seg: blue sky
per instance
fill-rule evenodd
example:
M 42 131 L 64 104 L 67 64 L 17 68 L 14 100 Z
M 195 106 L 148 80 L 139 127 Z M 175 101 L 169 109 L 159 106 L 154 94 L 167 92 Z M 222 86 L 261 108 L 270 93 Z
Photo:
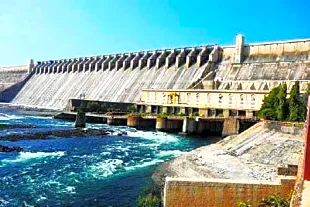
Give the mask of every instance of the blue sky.
M 310 38 L 310 2 L 303 0 L 290 1 L 286 0 L 262 0 L 258 1 L 242 0 L 238 1 L 226 0 L 217 1 L 199 0 L 0 0 L 0 65 L 11 65 L 26 64 L 30 58 L 41 60 L 57 59 L 115 53 L 188 46 L 217 43 L 222 45 L 234 43 L 235 34 L 244 33 L 247 42 L 254 42 L 303 38 Z

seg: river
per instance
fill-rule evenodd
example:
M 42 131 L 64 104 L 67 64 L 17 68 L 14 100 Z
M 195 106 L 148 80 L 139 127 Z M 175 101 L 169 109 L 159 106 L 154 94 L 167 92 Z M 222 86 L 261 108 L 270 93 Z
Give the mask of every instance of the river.
M 1 140 L 0 144 L 8 146 L 22 146 L 26 152 L 16 153 L 0 153 L 0 206 L 122 206 L 136 206 L 136 202 L 140 192 L 151 185 L 151 176 L 154 170 L 163 162 L 171 159 L 193 149 L 210 143 L 211 138 L 188 138 L 182 136 L 153 131 L 141 131 L 126 127 L 113 127 L 102 124 L 88 124 L 88 128 L 104 128 L 127 132 L 125 136 L 110 135 L 106 136 L 60 138 L 56 137 L 46 140 L 27 140 L 12 142 Z M 0 130 L 0 134 L 22 133 L 34 131 L 54 130 L 73 127 L 73 123 L 61 120 L 56 120 L 49 116 L 41 116 L 15 109 L 0 108 L 0 124 L 29 124 L 37 126 L 37 128 L 25 129 L 12 129 Z

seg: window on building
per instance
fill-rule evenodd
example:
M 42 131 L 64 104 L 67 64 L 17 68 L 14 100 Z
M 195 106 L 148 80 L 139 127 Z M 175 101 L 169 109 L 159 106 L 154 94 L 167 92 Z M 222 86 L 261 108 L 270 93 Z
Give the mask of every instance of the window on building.
M 228 95 L 229 99 L 229 105 L 233 104 L 232 103 L 232 101 L 233 97 L 232 94 L 230 94 Z
M 240 94 L 240 105 L 243 105 L 244 103 L 244 95 L 242 94 Z
M 223 95 L 221 94 L 219 94 L 219 103 L 222 103 Z
M 199 104 L 200 99 L 199 101 L 200 97 L 199 99 L 200 94 L 198 93 L 196 93 L 196 104 Z
M 150 102 L 150 94 L 151 93 L 147 92 L 147 102 Z
M 207 97 L 207 103 L 210 104 L 211 100 L 211 96 L 208 92 Z
M 252 94 L 251 97 L 251 105 L 255 105 L 256 99 L 256 98 L 255 94 Z
M 190 104 L 191 102 L 191 93 L 187 93 L 187 104 Z
M 166 95 L 163 91 L 162 96 L 162 104 L 165 104 L 166 102 Z

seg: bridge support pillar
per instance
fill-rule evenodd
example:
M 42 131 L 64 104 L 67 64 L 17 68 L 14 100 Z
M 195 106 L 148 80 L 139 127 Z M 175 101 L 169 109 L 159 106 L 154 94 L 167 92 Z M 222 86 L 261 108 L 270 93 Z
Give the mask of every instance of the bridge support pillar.
M 199 121 L 197 121 L 194 119 L 188 118 L 190 117 L 186 117 L 183 119 L 183 123 L 182 132 L 185 134 L 193 134 L 197 133 L 197 126 Z
M 229 109 L 225 109 L 224 108 L 223 113 L 224 118 L 228 118 L 230 115 L 230 110 Z
M 127 126 L 130 127 L 138 127 L 139 125 L 140 120 L 141 122 L 141 117 L 139 116 L 134 116 L 130 115 L 129 117 L 128 115 L 127 122 Z
M 118 118 L 112 117 L 108 117 L 107 119 L 107 123 L 108 125 L 121 126 L 126 126 L 127 122 L 127 119 Z
M 251 118 L 249 119 L 253 118 L 253 111 L 247 110 L 246 113 L 246 118 Z
M 156 120 L 156 130 L 161 131 L 166 131 L 167 127 L 167 118 L 165 118 L 157 117 Z
M 82 112 L 78 111 L 76 117 L 75 124 L 75 128 L 85 128 L 86 126 L 86 117 L 85 112 Z
M 223 137 L 233 135 L 235 135 L 239 133 L 240 122 L 239 119 L 233 118 L 226 118 L 224 121 L 222 135 Z
M 203 117 L 208 117 L 208 109 L 204 108 L 206 109 L 199 109 L 199 115 Z
M 165 117 L 157 117 L 156 120 L 156 130 L 160 131 L 169 132 L 175 133 L 180 132 L 182 131 L 183 121 L 182 119 L 169 119 Z

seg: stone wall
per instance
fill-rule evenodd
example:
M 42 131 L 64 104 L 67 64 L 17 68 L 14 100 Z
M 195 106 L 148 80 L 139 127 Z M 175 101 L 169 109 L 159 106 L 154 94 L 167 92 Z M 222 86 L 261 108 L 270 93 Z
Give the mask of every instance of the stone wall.
M 238 202 L 247 202 L 256 207 L 265 196 L 278 195 L 281 197 L 288 197 L 294 187 L 296 177 L 281 177 L 281 179 L 275 182 L 247 181 L 241 181 L 221 179 L 197 179 L 175 178 L 166 178 L 164 193 L 164 207 L 183 207 L 187 206 L 206 207 L 204 206 L 213 207 L 230 207 L 237 206 Z
M 280 131 L 289 134 L 299 134 L 301 135 L 304 131 L 304 122 L 288 122 L 282 121 L 284 122 L 276 121 L 265 120 L 263 123 L 263 125 L 264 127 L 269 129 L 270 130 Z

